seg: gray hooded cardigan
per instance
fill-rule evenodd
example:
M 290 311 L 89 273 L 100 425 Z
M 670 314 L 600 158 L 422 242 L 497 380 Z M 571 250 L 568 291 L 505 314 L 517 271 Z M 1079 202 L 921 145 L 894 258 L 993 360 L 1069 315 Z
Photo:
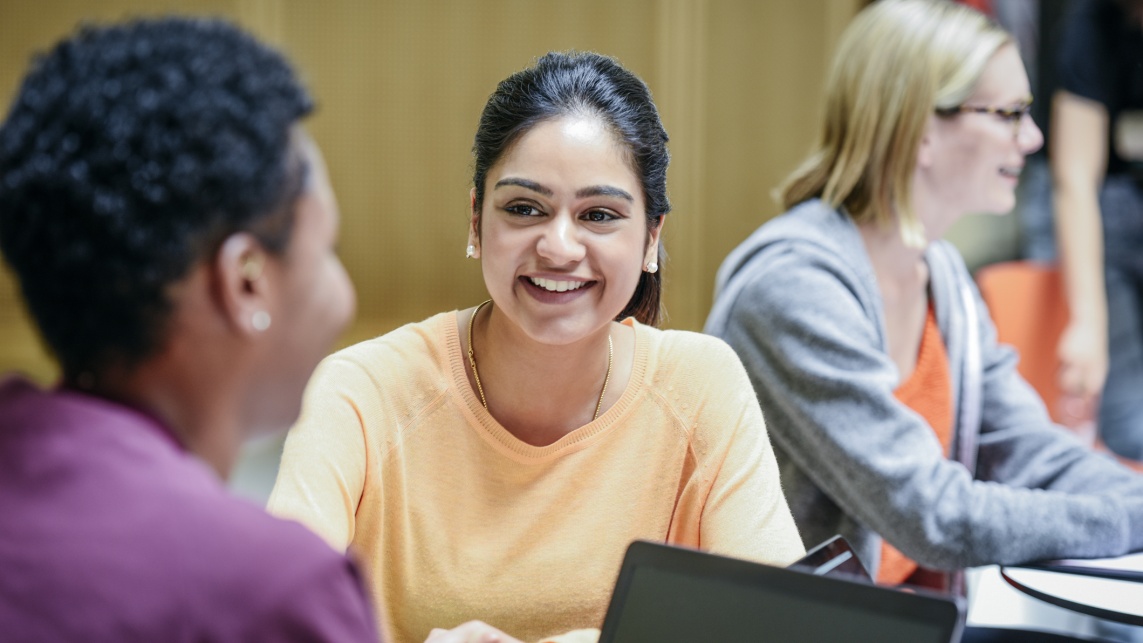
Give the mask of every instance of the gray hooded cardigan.
M 932 243 L 925 253 L 937 321 L 949 355 L 955 422 L 953 457 L 946 458 L 931 426 L 893 396 L 900 377 L 889 355 L 878 284 L 859 232 L 849 217 L 814 199 L 765 224 L 728 256 L 718 273 L 715 304 L 704 330 L 727 341 L 743 360 L 761 404 L 780 467 L 784 492 L 807 547 L 838 533 L 848 538 L 871 573 L 878 571 L 882 536 L 909 557 L 930 568 L 944 570 L 1063 557 L 1101 557 L 1143 549 L 1143 477 L 1084 447 L 1068 431 L 1052 423 L 1041 400 L 1016 371 L 1017 356 L 1011 348 L 998 344 L 992 322 L 959 254 L 946 241 Z

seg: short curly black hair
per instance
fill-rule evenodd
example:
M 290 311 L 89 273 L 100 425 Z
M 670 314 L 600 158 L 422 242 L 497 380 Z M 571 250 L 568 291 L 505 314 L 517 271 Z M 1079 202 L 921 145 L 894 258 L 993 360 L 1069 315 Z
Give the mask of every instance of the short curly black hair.
M 284 251 L 293 227 L 292 205 L 302 190 L 305 169 L 291 143 L 291 126 L 313 110 L 313 101 L 284 57 L 234 26 L 219 20 L 170 17 L 99 27 L 87 25 L 34 60 L 0 132 L 0 249 L 15 272 L 32 316 L 67 377 L 99 372 L 110 365 L 130 367 L 152 355 L 163 342 L 170 313 L 169 286 L 186 276 L 196 263 L 212 257 L 227 235 L 247 229 L 273 253 Z

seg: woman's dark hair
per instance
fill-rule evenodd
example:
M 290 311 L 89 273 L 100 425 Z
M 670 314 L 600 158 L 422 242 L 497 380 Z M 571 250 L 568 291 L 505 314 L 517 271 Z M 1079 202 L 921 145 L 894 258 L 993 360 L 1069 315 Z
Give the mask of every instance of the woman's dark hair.
M 629 152 L 632 168 L 640 180 L 644 194 L 647 227 L 650 231 L 670 209 L 666 188 L 666 174 L 669 161 L 668 138 L 648 88 L 640 79 L 612 59 L 597 53 L 547 53 L 531 67 L 516 73 L 501 82 L 484 107 L 473 146 L 475 203 L 478 214 L 482 207 L 487 173 L 520 137 L 541 122 L 569 115 L 594 116 L 604 121 Z M 662 267 L 665 254 L 660 243 L 658 250 L 659 272 L 643 272 L 633 296 L 618 318 L 633 316 L 643 324 L 657 325 L 661 315 Z
M 306 169 L 291 145 L 291 126 L 313 109 L 312 101 L 285 59 L 235 27 L 216 20 L 165 18 L 105 27 L 85 27 L 34 60 L 0 132 L 0 249 L 16 274 L 33 318 L 69 379 L 114 365 L 129 367 L 152 355 L 164 340 L 172 305 L 167 290 L 197 263 L 211 258 L 227 235 L 243 230 L 254 234 L 271 254 L 285 251 L 293 226 L 293 204 L 302 191 Z

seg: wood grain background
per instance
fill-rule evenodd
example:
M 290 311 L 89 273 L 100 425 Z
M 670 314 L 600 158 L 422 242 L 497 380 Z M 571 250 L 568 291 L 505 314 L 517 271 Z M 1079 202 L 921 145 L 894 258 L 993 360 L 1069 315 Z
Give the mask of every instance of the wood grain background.
M 0 101 L 7 107 L 32 54 L 71 32 L 78 22 L 170 13 L 217 15 L 235 20 L 289 53 L 319 101 L 319 112 L 307 123 L 326 156 L 343 215 L 341 253 L 360 294 L 358 320 L 341 342 L 357 341 L 438 312 L 473 305 L 485 296 L 478 265 L 463 258 L 471 167 L 470 148 L 480 109 L 496 82 L 549 50 L 591 50 L 614 56 L 644 79 L 652 89 L 671 138 L 672 161 L 668 185 L 674 208 L 665 229 L 668 327 L 699 330 L 710 306 L 715 270 L 727 252 L 778 209 L 769 192 L 806 154 L 816 135 L 824 73 L 834 42 L 862 0 L 434 0 L 391 2 L 356 0 L 199 0 L 179 2 L 148 0 L 16 0 L 0 3 Z M 11 275 L 0 270 L 0 372 L 19 369 L 46 383 L 57 372 L 29 324 Z

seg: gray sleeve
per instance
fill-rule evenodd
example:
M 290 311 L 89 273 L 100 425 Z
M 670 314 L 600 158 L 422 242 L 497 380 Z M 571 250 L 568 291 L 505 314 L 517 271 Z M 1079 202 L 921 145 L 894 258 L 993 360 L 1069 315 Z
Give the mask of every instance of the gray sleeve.
M 1089 524 L 1087 532 L 1076 534 L 1092 541 L 1076 545 L 1088 555 L 1108 555 L 1143 548 L 1143 477 L 1085 446 L 1068 431 L 1052 422 L 1041 399 L 1017 371 L 1018 356 L 1010 346 L 998 344 L 996 331 L 982 299 L 976 292 L 979 311 L 983 375 L 983 406 L 977 470 L 977 478 L 1032 489 L 1041 489 L 1099 498 L 1107 504 L 1107 515 Z M 1025 519 L 1067 527 L 1058 517 L 1038 511 L 1038 506 L 1029 506 Z
M 896 368 L 882 349 L 873 315 L 863 307 L 859 288 L 840 261 L 820 250 L 785 247 L 758 257 L 766 268 L 753 275 L 731 309 L 726 327 L 720 333 L 741 356 L 758 394 L 773 438 L 797 467 L 839 507 L 881 535 L 907 555 L 929 567 L 947 569 L 1057 557 L 1119 554 L 1127 550 L 1127 519 L 1120 500 L 1104 495 L 1078 495 L 1058 491 L 1026 489 L 976 480 L 962 464 L 946 459 L 931 426 L 892 395 L 898 381 Z

